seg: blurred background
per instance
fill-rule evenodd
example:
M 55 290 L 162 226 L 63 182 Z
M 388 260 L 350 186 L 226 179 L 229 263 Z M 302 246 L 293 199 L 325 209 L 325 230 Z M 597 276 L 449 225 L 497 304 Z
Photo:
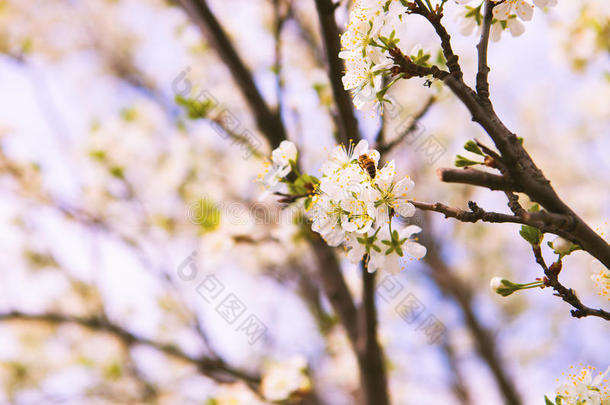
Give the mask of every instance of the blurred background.
M 285 390 L 294 394 L 278 403 L 343 405 L 359 401 L 359 366 L 328 294 L 327 265 L 339 270 L 357 306 L 363 296 L 360 270 L 341 253 L 320 245 L 304 223 L 301 206 L 283 207 L 273 196 L 259 202 L 262 189 L 256 181 L 272 148 L 253 111 L 266 108 L 280 119 L 288 138 L 298 145 L 302 168 L 316 176 L 336 138 L 336 113 L 315 0 L 184 0 L 0 0 L 0 337 L 0 404 L 269 404 Z M 610 326 L 599 318 L 572 319 L 568 306 L 548 290 L 527 290 L 504 298 L 489 291 L 489 278 L 499 275 L 524 284 L 542 275 L 515 224 L 465 224 L 419 213 L 412 220 L 422 227 L 428 255 L 397 275 L 377 274 L 378 337 L 383 348 L 392 404 L 541 404 L 544 394 L 551 395 L 572 366 L 589 365 L 603 371 L 610 363 Z M 562 0 L 546 13 L 537 8 L 523 35 L 514 39 L 507 32 L 489 48 L 491 98 L 498 114 L 524 141 L 524 145 L 564 199 L 597 231 L 608 236 L 610 208 L 610 6 L 605 0 Z M 416 132 L 387 152 L 382 160 L 396 159 L 397 173 L 414 178 L 416 200 L 465 207 L 469 198 L 485 209 L 508 212 L 503 193 L 439 182 L 435 170 L 450 166 L 468 138 L 487 139 L 460 102 L 437 82 L 427 87 L 424 79 L 401 80 L 388 94 L 395 102 L 385 114 L 357 113 L 361 133 L 371 142 L 396 139 L 426 106 Z M 592 279 L 601 266 L 583 251 L 565 258 L 561 279 L 592 307 L 608 306 L 608 299 Z M 446 4 L 445 21 L 469 84 L 475 81 L 477 36 L 460 35 L 457 4 Z M 220 25 L 247 70 L 237 71 L 215 44 L 195 6 L 202 3 Z M 434 31 L 421 19 L 409 17 L 402 34 L 436 55 L 439 47 Z M 341 1 L 334 13 L 340 32 L 346 25 L 350 1 Z M 243 94 L 245 77 L 254 82 L 260 99 L 253 104 Z

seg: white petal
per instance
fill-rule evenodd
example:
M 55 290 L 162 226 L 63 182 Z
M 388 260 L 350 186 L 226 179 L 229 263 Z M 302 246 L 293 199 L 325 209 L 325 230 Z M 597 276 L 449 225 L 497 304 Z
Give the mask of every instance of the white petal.
M 524 21 L 528 21 L 532 19 L 533 13 L 533 6 L 526 2 L 522 0 L 519 0 L 518 5 L 517 3 L 516 11 L 520 18 L 524 20 Z
M 509 1 L 505 1 L 505 2 L 498 5 L 493 9 L 493 15 L 496 19 L 500 20 L 504 20 L 508 19 L 512 10 L 512 3 Z
M 369 149 L 369 145 L 367 140 L 362 140 L 358 142 L 354 149 L 354 150 L 352 158 L 353 157 L 357 158 L 358 156 L 366 154 Z
M 372 250 L 368 261 L 367 270 L 370 274 L 374 272 L 378 269 L 382 268 L 385 261 L 385 256 L 383 252 L 377 252 Z
M 412 217 L 415 213 L 415 207 L 410 203 L 405 200 L 401 199 L 400 200 L 396 200 L 394 207 L 394 208 L 399 215 L 406 218 L 407 217 Z
M 399 231 L 399 234 L 401 238 L 408 238 L 412 235 L 421 232 L 422 230 L 421 228 L 415 225 L 409 225 Z
M 427 251 L 426 247 L 420 244 L 415 242 L 407 241 L 404 246 L 404 250 L 410 255 L 416 258 L 416 259 L 420 259 L 424 257 L 427 252 Z
M 510 19 L 507 21 L 507 25 L 509 29 L 512 36 L 515 37 L 519 36 L 524 33 L 525 29 L 525 25 L 516 19 Z
M 380 226 L 385 226 L 389 221 L 388 207 L 384 204 L 382 204 L 377 208 L 376 219 L 376 223 Z
M 493 42 L 497 42 L 501 39 L 502 29 L 503 31 L 502 25 L 498 22 L 497 22 L 492 25 L 490 33 L 490 38 Z
M 415 185 L 413 181 L 409 178 L 405 177 L 397 183 L 394 189 L 394 193 L 397 198 L 406 198 L 408 192 L 413 189 Z

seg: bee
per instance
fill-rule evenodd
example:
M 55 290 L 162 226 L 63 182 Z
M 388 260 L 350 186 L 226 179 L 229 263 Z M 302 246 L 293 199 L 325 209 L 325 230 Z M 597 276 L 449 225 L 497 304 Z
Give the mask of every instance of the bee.
M 358 157 L 358 162 L 361 168 L 369 175 L 371 179 L 375 179 L 376 173 L 375 161 L 367 155 L 363 154 Z

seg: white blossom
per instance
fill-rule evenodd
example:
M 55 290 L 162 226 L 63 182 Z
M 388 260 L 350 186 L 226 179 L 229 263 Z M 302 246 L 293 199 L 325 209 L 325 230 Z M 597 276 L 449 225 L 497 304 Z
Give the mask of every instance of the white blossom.
M 533 10 L 534 6 L 527 2 L 523 0 L 505 0 L 505 1 L 495 6 L 493 10 L 493 15 L 496 19 L 501 20 L 505 20 L 509 19 L 514 10 L 522 20 L 527 21 L 531 20 L 533 15 Z
M 282 141 L 279 146 L 279 147 L 272 151 L 272 157 L 271 162 L 266 162 L 264 172 L 259 177 L 259 181 L 261 181 L 266 190 L 258 200 L 262 200 L 279 188 L 281 180 L 291 172 L 291 161 L 295 163 L 297 156 L 297 150 L 295 144 L 289 141 Z
M 604 379 L 610 370 L 610 366 L 604 373 L 600 373 L 593 378 L 593 367 L 588 367 L 583 369 L 577 374 L 569 375 L 569 382 L 557 388 L 556 392 L 558 397 L 561 401 L 561 405 L 610 405 L 610 394 L 607 380 Z
M 393 239 L 387 226 L 382 227 L 379 235 L 380 245 L 380 251 L 375 250 L 371 250 L 367 269 L 370 273 L 382 268 L 392 273 L 396 273 L 404 268 L 403 262 L 406 253 L 416 259 L 420 259 L 425 256 L 427 250 L 423 245 L 409 239 L 413 234 L 421 232 L 421 228 L 415 225 L 409 225 L 396 232 L 399 239 L 399 251 L 393 251 L 392 254 L 386 254 L 396 240 Z
M 272 401 L 282 401 L 287 399 L 294 393 L 307 393 L 311 388 L 311 382 L 306 373 L 307 364 L 305 359 L 300 356 L 294 356 L 286 362 L 278 363 L 271 363 L 264 372 L 261 384 L 261 392 L 266 399 Z
M 359 0 L 353 7 L 346 30 L 341 38 L 342 50 L 338 56 L 345 60 L 345 74 L 342 79 L 344 88 L 351 91 L 354 98 L 354 104 L 358 109 L 369 110 L 377 106 L 380 99 L 379 95 L 383 88 L 383 73 L 394 64 L 386 49 L 381 48 L 380 36 L 391 36 L 399 20 L 398 16 L 406 10 L 400 1 L 374 0 Z
M 499 41 L 503 30 L 508 29 L 513 37 L 520 36 L 525 31 L 525 27 L 520 20 L 527 21 L 531 20 L 533 16 L 535 6 L 542 9 L 557 5 L 557 0 L 533 0 L 534 5 L 524 0 L 507 0 L 502 2 L 497 1 L 493 11 L 494 20 L 490 30 L 490 39 L 495 42 Z M 466 6 L 455 15 L 460 25 L 460 32 L 465 35 L 469 35 L 473 33 L 475 27 L 479 26 L 479 33 L 482 15 L 482 4 L 475 8 L 467 5 L 473 0 L 454 0 L 457 4 Z
M 425 255 L 426 248 L 410 239 L 412 235 L 422 230 L 416 226 L 408 226 L 396 231 L 391 230 L 393 214 L 410 218 L 415 212 L 415 208 L 406 197 L 415 185 L 407 176 L 396 183 L 395 178 L 396 171 L 394 161 L 388 162 L 382 169 L 378 169 L 379 152 L 369 148 L 368 142 L 364 140 L 346 149 L 341 146 L 335 147 L 331 152 L 327 161 L 322 164 L 322 175 L 316 194 L 313 198 L 310 213 L 313 231 L 318 232 L 330 246 L 344 245 L 349 260 L 354 263 L 359 263 L 367 254 L 369 272 L 381 268 L 398 271 L 402 266 L 401 261 L 407 256 L 419 259 Z M 360 166 L 358 159 L 362 155 L 366 155 L 375 166 L 375 176 L 371 175 Z

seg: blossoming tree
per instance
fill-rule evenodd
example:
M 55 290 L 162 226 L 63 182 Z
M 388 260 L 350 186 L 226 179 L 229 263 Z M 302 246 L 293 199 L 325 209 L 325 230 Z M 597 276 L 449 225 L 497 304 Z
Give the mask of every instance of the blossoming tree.
M 0 70 L 8 108 L 0 123 L 0 181 L 7 256 L 0 297 L 0 403 L 72 403 L 339 404 L 486 403 L 609 404 L 607 341 L 610 253 L 601 225 L 608 198 L 608 68 L 610 13 L 606 0 L 441 0 L 269 1 L 135 0 L 30 3 L 0 0 Z M 583 366 L 555 385 L 558 367 L 578 359 L 600 367 Z

